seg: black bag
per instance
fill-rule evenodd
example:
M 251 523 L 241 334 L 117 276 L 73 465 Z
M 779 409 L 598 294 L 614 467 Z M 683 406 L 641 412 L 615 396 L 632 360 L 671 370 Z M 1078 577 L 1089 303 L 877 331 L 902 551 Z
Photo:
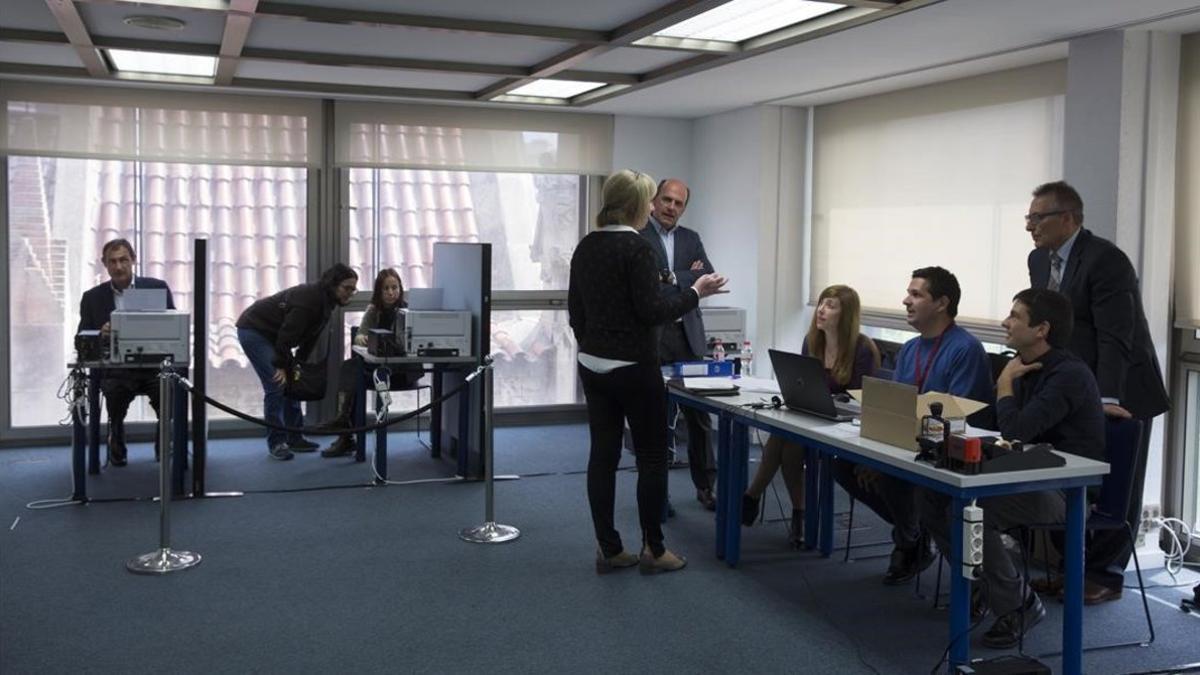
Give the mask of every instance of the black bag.
M 322 400 L 325 396 L 327 387 L 327 366 L 324 360 L 316 362 L 297 362 L 289 372 L 284 387 L 283 395 L 287 398 L 302 401 Z

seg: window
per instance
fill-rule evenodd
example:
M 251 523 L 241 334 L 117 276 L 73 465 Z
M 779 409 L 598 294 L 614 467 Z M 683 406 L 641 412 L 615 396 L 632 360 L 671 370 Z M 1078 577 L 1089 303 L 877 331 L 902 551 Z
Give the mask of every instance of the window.
M 167 280 L 178 308 L 190 312 L 193 303 L 192 272 L 193 239 L 206 236 L 210 242 L 209 395 L 253 415 L 261 413 L 261 388 L 238 343 L 234 323 L 243 310 L 258 298 L 304 281 L 307 172 L 300 168 L 208 165 L 16 156 L 8 159 L 10 270 L 11 419 L 14 427 L 50 425 L 65 417 L 67 411 L 56 399 L 57 388 L 66 376 L 66 363 L 74 358 L 73 339 L 78 322 L 79 300 L 84 291 L 108 279 L 99 257 L 104 242 L 121 236 L 132 242 L 137 252 L 136 274 Z M 155 419 L 145 398 L 138 398 L 131 409 L 128 421 Z M 212 419 L 226 415 L 210 408 Z
M 1055 62 L 818 107 L 814 115 L 811 300 L 827 285 L 844 282 L 858 290 L 865 309 L 900 315 L 900 301 L 913 269 L 940 264 L 955 273 L 963 289 L 959 315 L 993 325 L 1007 315 L 1013 294 L 1029 285 L 1025 258 L 1032 247 L 1022 217 L 1029 205 L 1031 190 L 1040 183 L 1061 178 L 1065 62 Z
M 406 288 L 428 288 L 432 283 L 432 245 L 439 241 L 492 243 L 492 291 L 509 293 L 503 310 L 492 308 L 491 344 L 496 363 L 496 405 L 500 407 L 578 403 L 575 369 L 576 349 L 565 311 L 541 309 L 540 302 L 522 301 L 522 292 L 546 291 L 565 300 L 571 256 L 583 230 L 581 208 L 586 179 L 574 175 L 408 169 L 351 168 L 347 170 L 348 198 L 349 263 L 359 274 L 359 289 L 370 291 L 378 271 L 391 266 L 399 271 Z M 347 316 L 347 326 L 362 315 Z

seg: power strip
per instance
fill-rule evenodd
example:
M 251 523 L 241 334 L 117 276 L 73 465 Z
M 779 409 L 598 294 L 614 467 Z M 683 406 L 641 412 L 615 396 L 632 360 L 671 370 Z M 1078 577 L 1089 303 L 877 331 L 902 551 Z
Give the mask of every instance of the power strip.
M 983 509 L 977 506 L 971 505 L 964 507 L 962 516 L 963 536 L 962 574 L 966 579 L 974 580 L 979 578 L 983 559 Z

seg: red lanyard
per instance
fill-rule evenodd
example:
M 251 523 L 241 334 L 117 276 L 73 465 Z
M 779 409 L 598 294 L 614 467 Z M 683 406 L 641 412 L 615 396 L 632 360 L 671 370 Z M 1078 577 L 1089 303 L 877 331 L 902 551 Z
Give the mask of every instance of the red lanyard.
M 919 342 L 916 347 L 916 386 L 919 394 L 924 392 L 924 384 L 940 349 L 942 339 L 945 333 L 954 325 L 952 324 L 935 339 L 928 364 L 923 367 Z

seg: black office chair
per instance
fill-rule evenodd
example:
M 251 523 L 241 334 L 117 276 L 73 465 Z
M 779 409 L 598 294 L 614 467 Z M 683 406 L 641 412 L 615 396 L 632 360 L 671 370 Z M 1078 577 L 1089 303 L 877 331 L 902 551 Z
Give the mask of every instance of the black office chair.
M 1011 359 L 1017 355 L 1013 350 L 1007 350 L 1000 353 L 988 353 L 989 364 L 991 372 L 991 376 L 993 383 L 997 380 L 1000 374 Z
M 1131 549 L 1137 549 L 1133 529 L 1126 519 L 1133 493 L 1136 461 L 1144 426 L 1141 420 L 1107 418 L 1106 423 L 1106 456 L 1111 471 L 1103 478 L 1098 499 L 1094 505 L 1085 525 L 1086 532 L 1124 530 L 1128 536 Z M 1139 562 L 1135 551 L 1133 559 L 1148 630 L 1148 638 L 1144 640 L 1125 641 L 1085 647 L 1083 651 L 1090 651 L 1135 646 L 1147 647 L 1155 641 L 1155 634 Z M 1028 529 L 1039 532 L 1063 531 L 1064 524 L 1032 525 Z M 1026 560 L 1026 578 L 1028 578 L 1028 568 Z M 1062 652 L 1042 655 L 1053 656 Z M 1047 565 L 1047 576 L 1051 567 Z

